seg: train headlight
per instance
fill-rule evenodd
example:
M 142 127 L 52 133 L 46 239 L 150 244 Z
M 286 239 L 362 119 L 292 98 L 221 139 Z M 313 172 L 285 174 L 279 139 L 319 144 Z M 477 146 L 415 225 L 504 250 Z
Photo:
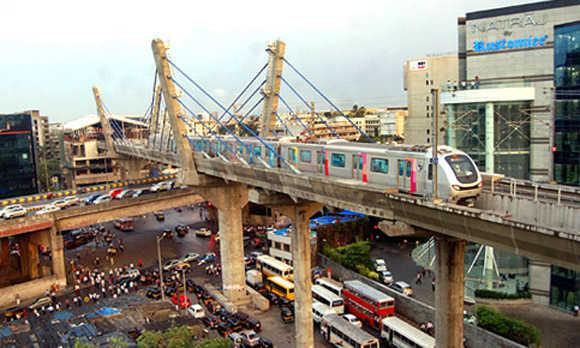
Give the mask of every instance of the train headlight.
M 461 189 L 462 188 L 458 185 L 451 185 L 452 189 L 456 191 L 460 191 Z

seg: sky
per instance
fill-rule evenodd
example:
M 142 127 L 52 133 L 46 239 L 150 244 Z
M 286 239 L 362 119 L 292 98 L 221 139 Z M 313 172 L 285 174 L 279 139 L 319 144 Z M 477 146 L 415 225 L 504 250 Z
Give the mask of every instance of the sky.
M 126 0 L 72 1 L 65 0 L 39 1 L 20 0 L 3 3 L 0 18 L 0 113 L 9 113 L 38 108 L 52 122 L 67 121 L 97 112 L 91 89 L 94 84 L 100 88 L 103 100 L 112 113 L 137 115 L 144 114 L 151 101 L 155 67 L 151 49 L 151 40 L 159 37 L 170 44 L 169 57 L 191 77 L 224 104 L 229 104 L 267 60 L 265 49 L 267 42 L 281 38 L 286 44 L 286 58 L 320 88 L 322 92 L 342 108 L 353 104 L 382 107 L 406 104 L 402 67 L 405 60 L 440 53 L 457 52 L 457 18 L 467 12 L 523 3 L 515 0 L 433 0 L 379 1 L 366 0 L 350 1 L 302 0 L 280 1 L 171 1 Z M 315 101 L 319 109 L 328 109 L 319 96 L 286 67 L 283 74 L 307 101 Z M 299 109 L 300 101 L 284 86 L 281 95 Z M 205 100 L 202 104 L 211 111 L 218 110 L 218 106 Z M 192 112 L 202 112 L 202 108 L 189 101 Z M 186 89 L 196 97 L 200 94 L 190 86 Z

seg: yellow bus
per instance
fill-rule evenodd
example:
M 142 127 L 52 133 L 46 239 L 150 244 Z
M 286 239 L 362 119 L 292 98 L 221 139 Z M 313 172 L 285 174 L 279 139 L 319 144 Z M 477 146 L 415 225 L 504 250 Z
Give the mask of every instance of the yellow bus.
M 261 255 L 257 257 L 256 268 L 262 272 L 266 277 L 275 277 L 277 276 L 287 280 L 293 280 L 293 267 L 268 255 Z
M 267 278 L 265 285 L 266 289 L 271 293 L 275 294 L 279 297 L 292 301 L 295 299 L 294 285 L 292 282 L 277 276 Z

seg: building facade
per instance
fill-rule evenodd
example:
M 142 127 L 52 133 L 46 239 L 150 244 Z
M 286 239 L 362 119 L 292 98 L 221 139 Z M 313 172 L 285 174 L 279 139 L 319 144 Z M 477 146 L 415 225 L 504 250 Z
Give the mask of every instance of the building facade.
M 404 63 L 404 89 L 407 93 L 407 98 L 408 114 L 405 124 L 405 143 L 410 144 L 428 144 L 432 142 L 433 108 L 433 104 L 432 89 L 439 88 L 446 85 L 450 81 L 458 81 L 458 58 L 457 54 L 447 55 L 433 56 L 410 60 Z M 442 143 L 444 136 L 441 132 L 438 142 Z M 439 124 L 443 124 L 443 115 L 439 119 Z
M 33 119 L 30 111 L 21 113 L 4 115 L 0 115 L 0 198 L 4 198 L 21 196 L 33 194 L 38 192 L 37 168 L 36 169 L 37 153 L 37 148 L 33 126 Z
M 447 87 L 441 98 L 447 114 L 447 143 L 469 153 L 477 163 L 480 169 L 513 177 L 545 182 L 553 179 L 562 183 L 578 185 L 578 159 L 568 155 L 578 150 L 578 116 L 577 99 L 571 92 L 578 80 L 574 58 L 578 51 L 578 44 L 574 41 L 578 31 L 577 23 L 580 19 L 580 1 L 555 0 L 468 13 L 458 20 L 459 82 Z
M 390 107 L 383 111 L 379 112 L 378 114 L 380 125 L 380 133 L 379 135 L 382 141 L 395 141 L 399 142 L 404 141 L 405 137 L 405 123 L 407 118 L 408 112 L 407 107 Z

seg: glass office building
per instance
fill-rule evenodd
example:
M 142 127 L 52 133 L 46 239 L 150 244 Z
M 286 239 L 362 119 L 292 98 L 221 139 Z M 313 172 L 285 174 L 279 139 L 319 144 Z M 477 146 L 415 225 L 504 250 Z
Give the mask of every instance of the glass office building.
M 554 120 L 555 125 L 554 146 L 554 178 L 557 182 L 568 185 L 580 185 L 580 21 L 555 27 L 554 54 L 555 105 Z
M 32 118 L 30 113 L 22 113 L 18 114 L 0 115 L 0 198 L 7 198 L 33 194 L 38 192 L 36 169 L 36 151 L 33 137 Z

